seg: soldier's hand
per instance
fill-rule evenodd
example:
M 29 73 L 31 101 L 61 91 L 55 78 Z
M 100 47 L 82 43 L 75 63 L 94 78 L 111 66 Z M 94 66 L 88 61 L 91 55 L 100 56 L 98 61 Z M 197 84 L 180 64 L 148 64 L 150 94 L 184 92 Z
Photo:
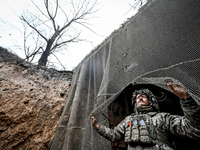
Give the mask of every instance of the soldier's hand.
M 91 114 L 92 118 L 92 124 L 95 128 L 96 129 L 100 128 L 99 127 L 99 125 L 98 125 L 95 117 L 93 113 Z
M 186 90 L 182 87 L 181 86 L 176 84 L 172 84 L 172 81 L 168 82 L 170 81 L 167 79 L 164 81 L 166 82 L 168 87 L 170 88 L 171 92 L 172 92 L 176 95 L 181 99 L 183 99 L 190 96 Z

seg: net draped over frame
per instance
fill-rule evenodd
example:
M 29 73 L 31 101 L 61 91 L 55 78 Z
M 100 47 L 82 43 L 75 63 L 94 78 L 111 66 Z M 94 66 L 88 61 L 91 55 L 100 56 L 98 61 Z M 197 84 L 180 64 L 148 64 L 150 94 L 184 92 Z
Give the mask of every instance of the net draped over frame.
M 69 96 L 67 100 L 54 138 L 51 145 L 51 149 L 62 150 L 94 150 L 111 149 L 111 145 L 109 141 L 98 135 L 92 126 L 92 121 L 89 115 L 93 111 L 99 123 L 109 126 L 109 122 L 102 114 L 107 115 L 107 108 L 128 85 L 147 84 L 152 84 L 167 90 L 169 90 L 164 82 L 164 78 L 172 79 L 174 83 L 177 83 L 186 88 L 190 95 L 194 97 L 195 101 L 199 104 L 200 92 L 200 77 L 199 79 L 200 70 L 200 1 L 196 0 L 170 0 L 166 1 L 162 0 L 152 0 L 117 30 L 110 35 L 107 39 L 86 57 L 75 69 Z

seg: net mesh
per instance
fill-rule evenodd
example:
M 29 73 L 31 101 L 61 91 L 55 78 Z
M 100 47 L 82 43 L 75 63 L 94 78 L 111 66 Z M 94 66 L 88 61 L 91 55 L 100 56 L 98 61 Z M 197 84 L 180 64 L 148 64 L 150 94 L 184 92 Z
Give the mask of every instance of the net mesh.
M 157 0 L 152 0 L 140 11 L 119 29 L 116 31 L 80 63 L 76 68 L 74 74 L 70 93 L 64 108 L 57 131 L 51 145 L 51 149 L 62 150 L 60 149 L 73 150 L 93 150 L 112 149 L 109 141 L 99 136 L 92 126 L 90 114 L 93 111 L 99 123 L 109 126 L 111 122 L 107 119 L 114 114 L 110 112 L 118 105 L 114 105 L 117 99 L 122 104 L 126 101 L 132 90 L 139 85 L 154 86 L 163 90 L 170 95 L 169 90 L 164 82 L 166 77 L 183 86 L 200 106 L 200 80 L 199 76 L 200 72 L 200 12 L 200 1 L 196 0 L 180 0 L 176 1 L 172 0 L 165 1 Z M 132 111 L 121 111 L 122 116 L 119 120 L 128 115 Z M 174 113 L 179 113 L 169 109 L 174 103 L 170 102 L 168 108 L 166 106 L 165 110 Z M 128 95 L 123 97 L 124 90 Z M 177 103 L 176 107 L 179 107 Z M 172 98 L 177 98 L 172 96 Z

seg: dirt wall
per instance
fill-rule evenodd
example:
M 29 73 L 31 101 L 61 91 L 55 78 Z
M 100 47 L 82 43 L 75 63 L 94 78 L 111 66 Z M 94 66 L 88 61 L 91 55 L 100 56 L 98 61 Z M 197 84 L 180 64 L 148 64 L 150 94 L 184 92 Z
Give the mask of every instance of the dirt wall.
M 19 150 L 32 149 L 36 150 L 43 149 L 43 150 L 48 149 L 48 146 L 54 135 L 62 112 L 65 104 L 70 87 L 71 80 L 72 76 L 72 72 L 59 72 L 53 69 L 38 68 L 35 66 L 25 62 L 16 56 L 12 54 L 1 48 L 0 53 L 0 142 L 0 150 L 8 150 L 17 149 Z

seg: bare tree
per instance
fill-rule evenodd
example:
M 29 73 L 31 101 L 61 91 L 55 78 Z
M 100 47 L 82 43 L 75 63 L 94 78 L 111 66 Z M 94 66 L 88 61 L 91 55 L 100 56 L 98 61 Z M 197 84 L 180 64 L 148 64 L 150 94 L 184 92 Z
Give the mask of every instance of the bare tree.
M 76 31 L 76 25 L 80 25 L 85 27 L 90 30 L 91 30 L 87 24 L 87 20 L 92 14 L 96 12 L 95 7 L 98 1 L 84 0 L 71 0 L 71 2 L 67 4 L 64 9 L 60 1 L 56 0 L 44 0 L 44 10 L 37 4 L 32 0 L 33 5 L 38 9 L 39 15 L 29 12 L 21 16 L 20 19 L 28 25 L 32 30 L 28 35 L 25 31 L 24 34 L 24 43 L 26 43 L 27 38 L 32 34 L 36 35 L 35 38 L 36 42 L 35 47 L 32 51 L 27 45 L 24 45 L 25 52 L 27 61 L 31 57 L 31 61 L 35 56 L 37 54 L 41 54 L 38 64 L 40 66 L 47 66 L 48 57 L 52 54 L 55 56 L 55 52 L 57 52 L 66 45 L 71 42 L 79 42 L 80 40 L 79 35 L 80 37 L 81 31 Z M 37 41 L 42 39 L 43 43 L 37 44 Z M 64 23 L 59 23 L 62 22 Z

